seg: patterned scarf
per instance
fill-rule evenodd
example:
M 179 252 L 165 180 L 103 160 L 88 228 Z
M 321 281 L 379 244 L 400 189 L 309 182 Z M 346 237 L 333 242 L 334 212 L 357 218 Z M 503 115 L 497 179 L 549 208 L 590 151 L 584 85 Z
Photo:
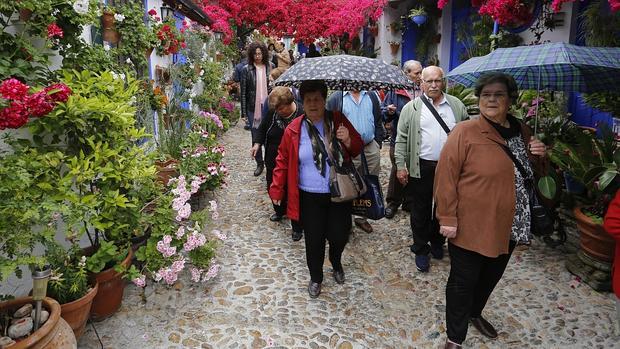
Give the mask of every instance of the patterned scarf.
M 324 120 L 324 128 L 325 142 L 321 137 L 320 133 L 309 118 L 306 116 L 303 117 L 307 127 L 312 146 L 314 163 L 316 167 L 320 172 L 322 177 L 326 177 L 326 162 L 330 161 L 330 166 L 333 165 L 329 159 L 328 150 L 331 154 L 331 139 L 332 121 L 331 112 L 326 112 Z

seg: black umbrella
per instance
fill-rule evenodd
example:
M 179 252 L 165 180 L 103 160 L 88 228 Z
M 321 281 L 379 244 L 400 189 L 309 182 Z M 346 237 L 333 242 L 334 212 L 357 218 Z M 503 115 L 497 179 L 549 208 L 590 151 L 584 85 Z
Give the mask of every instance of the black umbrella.
M 386 63 L 378 59 L 347 55 L 334 55 L 312 58 L 304 58 L 290 68 L 275 81 L 275 85 L 280 86 L 299 87 L 302 81 L 311 80 L 323 80 L 331 90 L 356 90 L 400 89 L 412 86 L 400 68 Z

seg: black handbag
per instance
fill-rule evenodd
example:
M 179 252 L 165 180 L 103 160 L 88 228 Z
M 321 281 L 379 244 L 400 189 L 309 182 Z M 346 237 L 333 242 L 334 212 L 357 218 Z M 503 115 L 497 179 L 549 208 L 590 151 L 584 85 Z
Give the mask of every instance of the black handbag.
M 532 178 L 529 177 L 526 170 L 506 145 L 498 143 L 514 163 L 520 173 L 525 180 L 526 191 L 528 192 L 531 216 L 531 233 L 537 236 L 541 236 L 552 235 L 554 228 L 554 222 L 548 209 L 541 204 Z
M 363 176 L 367 189 L 365 193 L 357 199 L 354 200 L 352 206 L 354 215 L 364 216 L 369 219 L 378 220 L 385 217 L 385 206 L 381 187 L 378 176 L 369 174 L 366 158 L 364 152 L 362 151 L 361 156 Z

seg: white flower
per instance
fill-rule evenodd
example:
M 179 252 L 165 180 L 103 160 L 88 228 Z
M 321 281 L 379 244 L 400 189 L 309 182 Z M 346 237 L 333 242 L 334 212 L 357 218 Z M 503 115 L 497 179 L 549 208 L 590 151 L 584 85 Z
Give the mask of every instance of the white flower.
M 132 62 L 130 58 L 127 58 L 126 61 L 127 64 L 132 64 Z
M 111 47 L 110 46 L 108 43 L 104 42 L 104 43 L 103 47 L 105 51 L 109 51 Z
M 59 12 L 59 8 L 58 10 L 57 8 L 53 10 L 52 13 L 53 16 L 57 16 L 60 11 Z
M 111 74 L 115 80 L 118 79 L 119 75 L 118 77 L 118 74 L 112 71 L 111 70 Z
M 202 68 L 199 74 L 201 76 L 205 75 L 204 74 L 204 70 Z
M 115 20 L 119 22 L 123 22 L 123 21 L 125 18 L 125 16 L 121 14 L 118 14 L 118 13 L 114 15 Z
M 126 75 L 123 73 L 121 73 L 120 76 L 121 79 L 124 80 L 126 79 Z
M 87 0 L 76 0 L 74 4 L 73 3 L 73 8 L 75 12 L 81 15 L 87 14 L 89 9 L 89 1 Z

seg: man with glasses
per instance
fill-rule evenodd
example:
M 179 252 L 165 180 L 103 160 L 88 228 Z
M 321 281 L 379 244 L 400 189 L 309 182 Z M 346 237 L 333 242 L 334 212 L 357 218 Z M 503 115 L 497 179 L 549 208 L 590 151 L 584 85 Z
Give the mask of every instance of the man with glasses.
M 422 67 L 420 62 L 413 60 L 407 60 L 403 66 L 403 70 L 411 82 L 411 88 L 389 91 L 382 105 L 383 120 L 386 129 L 390 134 L 390 160 L 392 164 L 386 198 L 385 218 L 392 219 L 400 206 L 406 211 L 410 211 L 410 204 L 405 188 L 396 177 L 397 169 L 394 156 L 397 126 L 402 108 L 410 101 L 423 94 L 420 88 Z
M 417 269 L 422 272 L 428 272 L 430 265 L 429 253 L 436 259 L 443 259 L 445 238 L 439 232 L 439 225 L 434 215 L 433 204 L 433 187 L 435 170 L 440 153 L 451 129 L 459 122 L 468 118 L 466 107 L 459 99 L 443 92 L 445 83 L 443 70 L 436 66 L 430 66 L 422 69 L 422 81 L 421 86 L 423 95 L 406 104 L 401 111 L 397 129 L 395 148 L 396 175 L 401 184 L 408 187 L 409 200 L 411 204 L 411 210 L 410 221 L 414 242 L 410 249 L 416 255 L 415 260 Z

